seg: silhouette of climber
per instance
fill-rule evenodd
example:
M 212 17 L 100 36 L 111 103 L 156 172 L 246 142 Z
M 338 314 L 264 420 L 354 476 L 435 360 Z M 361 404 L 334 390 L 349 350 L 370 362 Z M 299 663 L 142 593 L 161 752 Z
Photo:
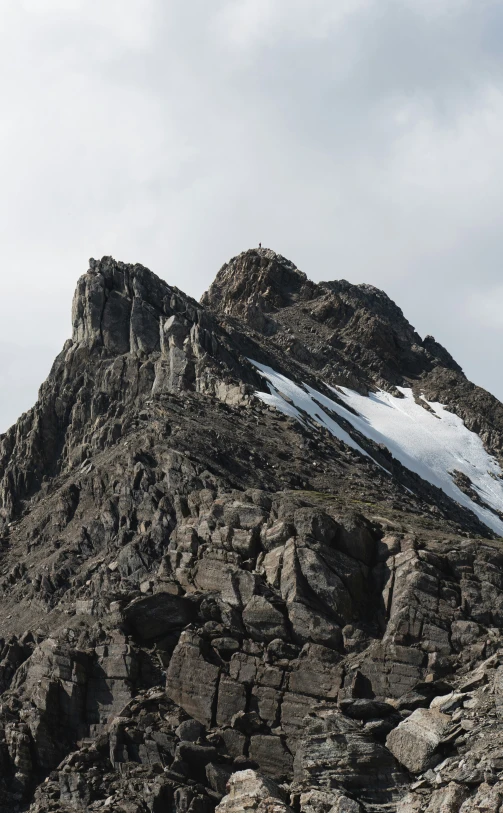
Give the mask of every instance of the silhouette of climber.
M 259 242 L 259 249 L 261 249 L 262 245 L 261 247 L 261 242 Z

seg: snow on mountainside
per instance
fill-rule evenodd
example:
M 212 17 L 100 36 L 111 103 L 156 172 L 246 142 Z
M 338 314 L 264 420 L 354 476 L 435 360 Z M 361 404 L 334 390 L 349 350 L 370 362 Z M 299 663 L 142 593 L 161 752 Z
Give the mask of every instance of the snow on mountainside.
M 410 388 L 398 387 L 403 397 L 396 397 L 383 390 L 363 396 L 346 387 L 330 388 L 349 409 L 305 384 L 301 387 L 266 365 L 250 360 L 268 382 L 269 393 L 255 392 L 260 400 L 305 423 L 307 417 L 325 427 L 337 438 L 364 455 L 370 456 L 329 414 L 334 413 L 348 421 L 359 433 L 379 444 L 384 444 L 401 464 L 444 492 L 452 499 L 475 513 L 479 519 L 496 533 L 503 536 L 503 520 L 498 516 L 503 510 L 503 490 L 502 471 L 496 460 L 487 453 L 479 436 L 466 428 L 461 418 L 446 409 L 442 404 L 421 399 L 425 406 L 417 403 Z M 466 485 L 468 494 L 461 490 L 456 481 Z

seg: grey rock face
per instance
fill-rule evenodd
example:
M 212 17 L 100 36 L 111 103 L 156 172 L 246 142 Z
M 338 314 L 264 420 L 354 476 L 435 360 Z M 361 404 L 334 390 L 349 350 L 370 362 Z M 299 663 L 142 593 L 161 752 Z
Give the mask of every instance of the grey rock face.
M 73 336 L 56 360 L 35 407 L 0 439 L 0 808 L 8 813 L 94 813 L 111 809 L 120 813 L 228 813 L 245 810 L 309 813 L 468 813 L 501 808 L 503 561 L 499 542 L 468 512 L 385 457 L 390 476 L 322 430 L 299 423 L 253 397 L 264 384 L 247 359 L 257 359 L 302 384 L 346 384 L 360 391 L 406 385 L 450 406 L 479 432 L 486 448 L 499 455 L 503 437 L 503 407 L 468 382 L 448 353 L 429 337 L 422 341 L 397 307 L 379 290 L 343 282 L 315 285 L 285 259 L 266 249 L 244 253 L 224 267 L 200 305 L 141 266 L 94 259 L 78 284 L 73 309 Z
M 205 660 L 201 652 L 203 645 L 202 640 L 189 634 L 183 634 L 171 658 L 166 678 L 166 692 L 169 697 L 189 714 L 202 724 L 208 727 L 212 725 L 214 713 L 214 704 L 216 699 L 218 682 L 220 671 L 218 667 Z
M 255 735 L 250 738 L 250 746 L 249 755 L 252 760 L 258 764 L 259 768 L 265 776 L 271 776 L 276 779 L 287 780 L 292 776 L 293 759 L 283 740 L 279 736 L 261 735 Z
M 247 604 L 243 611 L 243 622 L 250 636 L 259 640 L 266 641 L 270 641 L 280 638 L 284 639 L 288 638 L 288 633 L 283 614 L 262 596 L 253 596 Z
M 294 777 L 298 783 L 306 782 L 317 787 L 337 786 L 351 793 L 357 791 L 363 801 L 371 804 L 378 800 L 390 802 L 400 798 L 402 788 L 406 781 L 406 774 L 402 771 L 389 751 L 366 734 L 356 725 L 344 717 L 336 710 L 319 710 L 308 722 L 305 734 L 295 756 Z

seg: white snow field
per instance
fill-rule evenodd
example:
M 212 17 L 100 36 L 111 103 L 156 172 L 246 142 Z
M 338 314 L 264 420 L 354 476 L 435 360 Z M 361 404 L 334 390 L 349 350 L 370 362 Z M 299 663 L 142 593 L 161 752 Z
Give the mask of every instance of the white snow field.
M 370 457 L 331 416 L 331 412 L 343 417 L 361 434 L 377 443 L 383 443 L 401 464 L 440 489 L 458 503 L 474 512 L 481 521 L 499 535 L 503 537 L 503 521 L 490 508 L 503 512 L 503 473 L 497 461 L 487 453 L 479 436 L 467 429 L 462 420 L 439 403 L 424 401 L 425 408 L 416 402 L 411 389 L 397 387 L 404 397 L 395 397 L 383 390 L 363 396 L 345 387 L 331 388 L 340 400 L 356 411 L 356 415 L 348 409 L 305 384 L 301 387 L 269 367 L 248 359 L 267 381 L 269 393 L 255 392 L 259 399 L 303 423 L 319 424 L 325 427 L 336 437 L 365 456 Z M 456 471 L 467 475 L 480 498 L 488 507 L 480 506 L 456 486 L 452 475 Z

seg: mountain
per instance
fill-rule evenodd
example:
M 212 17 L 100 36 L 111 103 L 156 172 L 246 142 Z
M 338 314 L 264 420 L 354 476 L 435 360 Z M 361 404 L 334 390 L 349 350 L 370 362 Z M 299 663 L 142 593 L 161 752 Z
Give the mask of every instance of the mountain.
M 223 266 L 199 304 L 140 265 L 94 259 L 78 282 L 72 310 L 73 334 L 56 360 L 34 407 L 0 438 L 0 810 L 15 812 L 234 813 L 250 809 L 264 813 L 423 813 L 499 811 L 503 798 L 503 642 L 503 407 L 493 396 L 469 382 L 450 354 L 431 336 L 422 339 L 387 295 L 374 287 L 340 281 L 313 283 L 294 264 L 269 249 L 247 250 Z

